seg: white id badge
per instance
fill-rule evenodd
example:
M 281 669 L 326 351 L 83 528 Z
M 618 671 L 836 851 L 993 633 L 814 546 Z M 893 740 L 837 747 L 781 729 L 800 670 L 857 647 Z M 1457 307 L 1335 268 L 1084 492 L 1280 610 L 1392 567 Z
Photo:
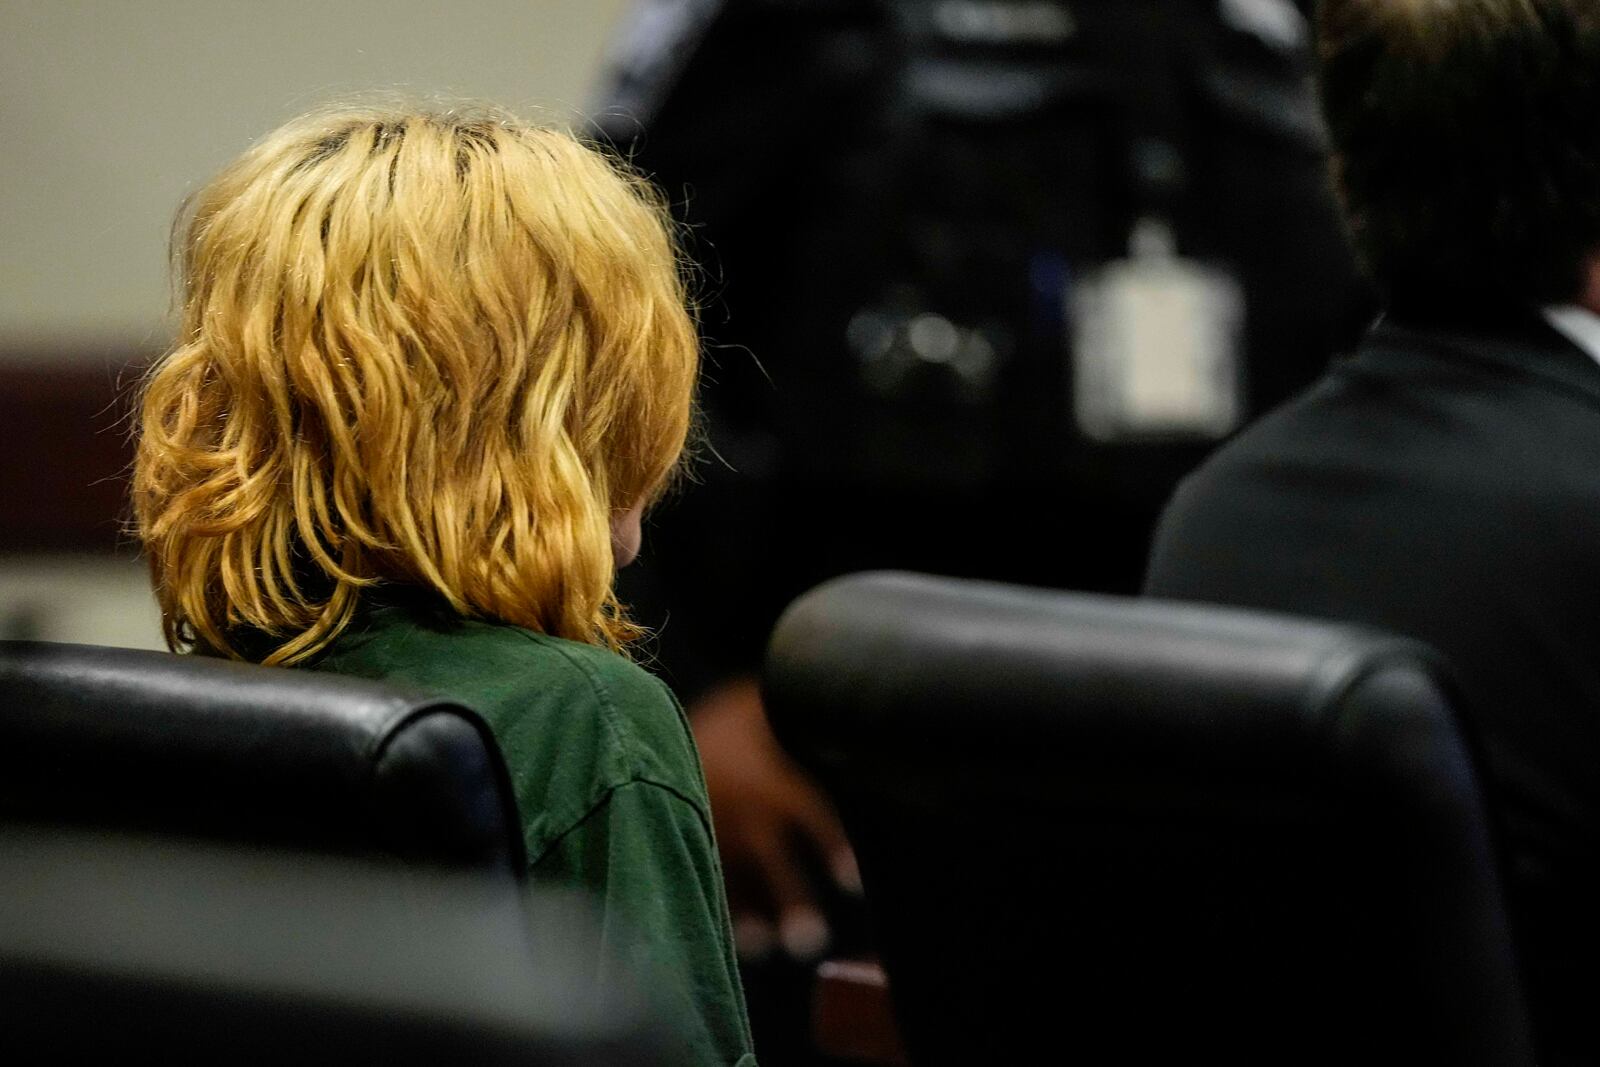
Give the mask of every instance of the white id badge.
M 1070 296 L 1069 338 L 1073 360 L 1074 408 L 1077 425 L 1089 438 L 1109 442 L 1180 438 L 1218 439 L 1237 427 L 1243 415 L 1241 358 L 1244 299 L 1239 283 L 1224 271 L 1173 255 L 1151 254 L 1113 262 L 1077 284 Z

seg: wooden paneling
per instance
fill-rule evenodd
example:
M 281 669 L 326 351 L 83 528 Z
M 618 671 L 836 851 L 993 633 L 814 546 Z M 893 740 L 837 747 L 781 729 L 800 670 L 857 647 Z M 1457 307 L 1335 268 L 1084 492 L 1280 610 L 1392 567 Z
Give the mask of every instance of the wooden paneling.
M 143 364 L 136 360 L 120 361 L 30 358 L 0 361 L 0 480 L 0 552 L 106 552 L 132 546 L 125 532 L 128 515 L 126 478 L 132 455 L 128 410 Z
M 813 1039 L 819 1051 L 834 1059 L 876 1067 L 908 1067 L 909 1063 L 891 1008 L 887 977 L 879 963 L 865 960 L 837 960 L 822 963 L 817 970 L 813 1004 Z

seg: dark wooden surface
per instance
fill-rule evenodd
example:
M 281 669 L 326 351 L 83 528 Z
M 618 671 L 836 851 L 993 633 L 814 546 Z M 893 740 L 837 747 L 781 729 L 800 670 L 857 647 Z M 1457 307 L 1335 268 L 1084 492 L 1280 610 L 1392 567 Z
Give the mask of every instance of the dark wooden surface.
M 910 1067 L 890 1006 L 887 977 L 878 962 L 857 960 L 836 960 L 822 963 L 817 970 L 813 1004 L 813 1038 L 819 1053 L 843 1061 L 887 1067 Z
M 0 553 L 35 552 L 108 552 L 127 545 L 127 472 L 133 456 L 128 411 L 144 362 L 131 358 L 65 358 L 42 355 L 0 361 L 0 449 Z

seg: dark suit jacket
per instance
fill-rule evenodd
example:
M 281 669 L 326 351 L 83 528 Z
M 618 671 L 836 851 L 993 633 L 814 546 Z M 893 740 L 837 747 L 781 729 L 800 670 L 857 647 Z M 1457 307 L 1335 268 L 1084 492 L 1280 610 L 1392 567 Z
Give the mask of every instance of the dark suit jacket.
M 1313 387 L 1230 442 L 1181 485 L 1160 521 L 1145 590 L 1158 597 L 1245 605 L 1365 623 L 1421 638 L 1444 653 L 1459 674 L 1470 731 L 1486 762 L 1489 793 L 1507 845 L 1511 904 L 1542 1044 L 1585 1063 L 1600 1055 L 1600 489 L 1600 365 L 1531 312 L 1451 328 L 1387 321 Z

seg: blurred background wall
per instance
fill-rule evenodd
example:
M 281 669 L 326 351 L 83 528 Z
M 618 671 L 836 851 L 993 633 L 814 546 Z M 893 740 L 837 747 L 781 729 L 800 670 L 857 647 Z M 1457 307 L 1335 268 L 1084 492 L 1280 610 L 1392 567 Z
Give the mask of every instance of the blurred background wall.
M 182 198 L 258 137 L 289 117 L 328 99 L 373 90 L 493 100 L 525 113 L 568 119 L 583 109 L 623 0 L 0 0 L 0 446 L 0 634 L 127 645 L 158 645 L 157 618 L 124 528 L 122 470 L 129 457 L 123 401 L 142 364 L 168 343 L 170 297 L 166 257 L 170 222 Z

